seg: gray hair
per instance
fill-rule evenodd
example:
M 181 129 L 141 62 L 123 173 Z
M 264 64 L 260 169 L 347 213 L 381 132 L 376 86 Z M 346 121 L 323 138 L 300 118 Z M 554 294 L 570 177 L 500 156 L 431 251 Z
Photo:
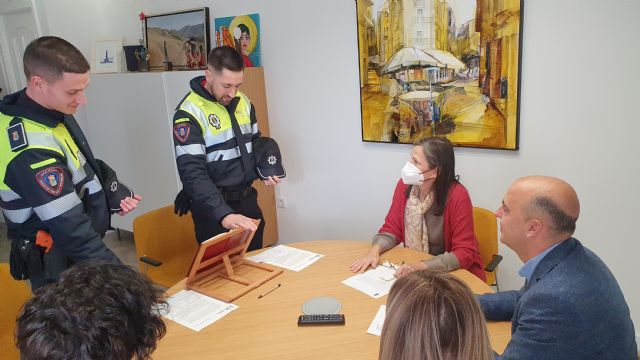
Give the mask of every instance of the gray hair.
M 575 230 L 577 218 L 573 218 L 565 212 L 553 201 L 549 198 L 544 196 L 540 196 L 533 199 L 532 203 L 533 211 L 540 212 L 547 214 L 551 220 L 550 228 L 555 232 L 559 234 L 562 233 L 566 233 L 573 234 Z

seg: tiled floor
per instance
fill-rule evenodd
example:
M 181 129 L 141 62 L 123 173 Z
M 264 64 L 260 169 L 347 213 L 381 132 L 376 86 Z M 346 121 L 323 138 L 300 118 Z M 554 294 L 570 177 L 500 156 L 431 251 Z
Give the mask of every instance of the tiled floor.
M 135 249 L 135 245 L 132 232 L 120 230 L 120 238 L 119 240 L 116 231 L 109 231 L 106 235 L 104 239 L 105 244 L 118 256 L 123 263 L 135 267 L 133 268 L 138 268 L 138 258 Z M 8 263 L 10 250 L 10 242 L 7 238 L 6 233 L 6 223 L 0 223 L 0 262 Z

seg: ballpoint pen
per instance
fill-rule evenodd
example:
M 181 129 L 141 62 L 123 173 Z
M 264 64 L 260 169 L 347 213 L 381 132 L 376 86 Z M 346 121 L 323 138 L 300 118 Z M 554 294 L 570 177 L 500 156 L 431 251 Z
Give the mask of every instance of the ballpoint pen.
M 277 286 L 272 289 L 268 291 L 263 294 L 260 294 L 258 297 L 258 299 L 260 299 L 264 297 L 274 291 L 280 287 L 281 287 L 281 283 L 277 284 Z

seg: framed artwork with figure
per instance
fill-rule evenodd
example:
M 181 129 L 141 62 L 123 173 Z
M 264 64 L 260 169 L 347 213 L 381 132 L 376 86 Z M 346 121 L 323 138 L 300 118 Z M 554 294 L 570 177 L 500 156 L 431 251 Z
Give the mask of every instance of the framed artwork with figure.
M 519 133 L 523 0 L 356 0 L 361 107 L 362 140 L 369 142 L 398 143 L 411 143 L 427 137 L 446 137 L 456 146 L 512 150 L 518 150 Z
M 146 15 L 145 22 L 146 47 L 149 52 L 149 66 L 151 70 L 168 70 L 167 65 L 176 69 L 199 69 L 206 68 L 207 58 L 210 48 L 210 37 L 209 12 L 208 7 L 154 15 Z
M 260 49 L 260 25 L 259 14 L 249 14 L 229 17 L 215 18 L 215 30 L 216 46 L 228 46 L 236 48 L 242 54 L 245 67 L 257 67 L 261 66 Z

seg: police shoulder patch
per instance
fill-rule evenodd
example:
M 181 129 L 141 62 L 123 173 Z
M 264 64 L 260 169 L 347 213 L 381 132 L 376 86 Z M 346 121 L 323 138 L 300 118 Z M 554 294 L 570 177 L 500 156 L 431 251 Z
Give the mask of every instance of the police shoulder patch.
M 181 143 L 185 143 L 187 140 L 190 133 L 190 124 L 188 123 L 179 123 L 174 126 L 174 134 L 177 140 L 181 142 Z
M 28 146 L 28 142 L 26 136 L 23 123 L 21 121 L 7 128 L 7 132 L 9 139 L 10 146 L 11 150 L 15 152 L 24 148 Z
M 36 178 L 38 185 L 43 188 L 46 192 L 52 195 L 56 196 L 60 194 L 63 188 L 64 184 L 64 173 L 61 167 L 55 166 L 51 166 L 40 171 L 36 174 Z

